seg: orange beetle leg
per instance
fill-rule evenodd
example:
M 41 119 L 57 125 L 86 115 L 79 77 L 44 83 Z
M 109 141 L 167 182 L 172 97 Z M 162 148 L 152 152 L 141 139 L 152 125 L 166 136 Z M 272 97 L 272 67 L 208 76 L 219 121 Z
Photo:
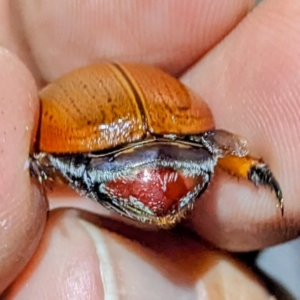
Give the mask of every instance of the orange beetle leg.
M 278 182 L 275 178 L 267 165 L 260 159 L 255 158 L 248 155 L 243 157 L 240 157 L 232 155 L 226 155 L 222 158 L 219 158 L 217 165 L 223 170 L 231 175 L 247 179 L 256 185 L 263 185 L 268 187 L 275 192 L 276 197 L 278 201 L 278 205 L 281 210 L 282 216 L 284 212 L 284 201 L 281 189 Z

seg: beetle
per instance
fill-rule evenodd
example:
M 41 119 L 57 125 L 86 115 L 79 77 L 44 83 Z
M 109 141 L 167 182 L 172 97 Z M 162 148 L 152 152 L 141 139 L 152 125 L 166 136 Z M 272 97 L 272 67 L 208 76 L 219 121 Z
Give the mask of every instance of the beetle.
M 283 198 L 281 189 L 267 164 L 262 160 L 250 155 L 245 139 L 222 129 L 215 129 L 214 120 L 210 109 L 204 100 L 175 78 L 159 69 L 149 65 L 126 63 L 120 64 L 103 62 L 74 70 L 44 87 L 39 93 L 41 108 L 38 132 L 34 148 L 30 156 L 30 165 L 31 175 L 36 177 L 43 183 L 48 180 L 59 177 L 80 193 L 97 201 L 104 206 L 132 219 L 155 224 L 160 227 L 167 228 L 176 224 L 190 212 L 196 199 L 205 191 L 210 182 L 216 167 L 234 176 L 244 178 L 257 185 L 266 186 L 274 192 L 283 215 Z

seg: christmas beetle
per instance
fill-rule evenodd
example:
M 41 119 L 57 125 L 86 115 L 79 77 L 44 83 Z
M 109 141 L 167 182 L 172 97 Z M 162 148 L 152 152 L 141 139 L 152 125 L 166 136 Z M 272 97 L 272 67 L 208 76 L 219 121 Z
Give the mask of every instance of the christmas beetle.
M 231 175 L 247 179 L 256 185 L 268 186 L 274 192 L 283 214 L 283 200 L 281 188 L 266 164 L 260 159 L 250 156 L 246 140 L 226 131 L 215 129 L 212 113 L 204 101 L 179 81 L 157 68 L 146 65 L 126 63 L 127 64 L 101 63 L 74 70 L 51 83 L 40 91 L 41 113 L 35 146 L 30 158 L 30 167 L 32 176 L 36 176 L 41 182 L 58 176 L 79 192 L 99 202 L 104 206 L 132 219 L 156 224 L 160 227 L 169 227 L 180 221 L 192 208 L 195 201 L 207 188 L 216 167 L 220 168 Z

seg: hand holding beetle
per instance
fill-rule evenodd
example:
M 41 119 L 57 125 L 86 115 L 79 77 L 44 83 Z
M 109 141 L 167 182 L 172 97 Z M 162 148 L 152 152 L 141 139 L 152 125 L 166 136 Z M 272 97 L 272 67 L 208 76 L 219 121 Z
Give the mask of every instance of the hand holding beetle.
M 208 102 L 215 118 L 217 127 L 229 130 L 247 138 L 254 153 L 263 156 L 274 172 L 284 192 L 286 213 L 283 220 L 274 206 L 272 194 L 264 190 L 257 190 L 246 183 L 218 174 L 215 182 L 196 204 L 189 227 L 218 246 L 232 250 L 246 250 L 264 247 L 295 236 L 299 229 L 299 208 L 297 204 L 296 189 L 299 181 L 297 155 L 300 151 L 299 140 L 299 101 L 296 96 L 299 90 L 300 77 L 296 60 L 297 47 L 300 37 L 286 28 L 274 18 L 268 18 L 268 24 L 254 22 L 263 18 L 270 11 L 281 12 L 290 21 L 296 22 L 297 15 L 288 4 L 265 3 L 244 19 L 241 24 L 202 60 L 198 60 L 206 50 L 211 48 L 235 25 L 233 20 L 239 20 L 246 11 L 246 2 L 239 7 L 239 18 L 233 17 L 230 4 L 223 13 L 215 9 L 218 16 L 209 20 L 214 26 L 198 21 L 203 9 L 199 7 L 185 7 L 187 20 L 181 17 L 182 24 L 178 24 L 178 14 L 183 12 L 176 1 L 170 12 L 175 23 L 170 29 L 165 21 L 165 16 L 161 16 L 159 30 L 143 23 L 144 8 L 140 8 L 141 18 L 133 21 L 132 27 L 137 43 L 122 41 L 124 26 L 106 28 L 106 23 L 97 24 L 96 28 L 103 28 L 103 37 L 92 23 L 80 28 L 71 23 L 85 14 L 95 15 L 100 8 L 91 10 L 87 7 L 71 15 L 68 25 L 62 24 L 53 6 L 46 8 L 48 4 L 44 3 L 45 11 L 38 15 L 34 7 L 24 9 L 24 33 L 31 52 L 19 42 L 16 32 L 5 23 L 2 45 L 11 51 L 0 50 L 1 76 L 0 80 L 1 88 L 2 180 L 0 210 L 0 238 L 6 246 L 0 249 L 0 290 L 4 289 L 11 280 L 19 273 L 35 250 L 40 239 L 46 218 L 47 205 L 36 186 L 29 183 L 28 172 L 24 170 L 30 142 L 37 123 L 38 105 L 34 83 L 28 71 L 12 53 L 22 59 L 35 77 L 38 84 L 42 85 L 44 80 L 49 81 L 78 66 L 88 64 L 100 59 L 121 60 L 133 60 L 138 62 L 156 64 L 171 73 L 183 73 L 181 79 Z M 112 257 L 118 247 L 110 234 L 104 233 L 100 236 L 90 222 L 96 218 L 73 211 L 50 214 L 42 242 L 29 266 L 7 295 L 24 293 L 22 286 L 28 283 L 31 289 L 41 284 L 39 280 L 47 281 L 49 288 L 57 286 L 44 275 L 56 273 L 60 263 L 66 272 L 71 264 L 73 278 L 78 275 L 83 281 L 73 281 L 76 286 L 86 290 L 95 285 L 95 296 L 103 293 L 98 282 L 100 275 L 95 265 L 96 253 L 92 240 L 105 246 Z M 172 233 L 149 234 L 144 239 L 154 253 L 169 252 L 154 245 L 148 240 L 170 239 L 169 247 L 180 253 L 179 246 L 174 244 Z M 123 247 L 117 255 L 128 261 L 133 260 L 127 265 L 133 277 L 140 272 L 132 270 L 136 257 Z M 184 238 L 187 249 L 199 250 L 192 239 Z M 162 289 L 162 294 L 168 284 L 175 294 L 181 290 L 168 281 Z M 164 279 L 150 278 L 154 286 L 170 277 L 165 274 Z M 139 239 L 140 231 L 131 229 L 129 236 Z M 108 275 L 109 266 L 105 266 L 100 256 L 100 266 L 107 271 L 106 276 L 117 276 L 112 273 Z M 17 13 L 8 5 L 0 12 Z M 37 26 L 33 21 L 42 24 L 45 20 L 54 26 Z M 71 257 L 86 264 L 78 268 Z M 186 28 L 190 22 L 194 22 L 192 32 Z M 89 200 L 82 205 L 91 210 Z M 124 13 L 130 17 L 131 11 L 124 8 Z M 152 14 L 160 19 L 159 10 Z M 112 269 L 114 260 L 107 259 Z M 181 27 L 184 34 L 175 34 Z M 203 38 L 203 32 L 209 35 L 209 39 Z M 269 36 L 267 41 L 259 37 Z M 147 268 L 144 261 L 140 263 L 143 267 Z M 166 43 L 164 33 L 170 40 Z M 60 249 L 59 254 L 51 249 Z M 186 68 L 197 61 L 192 68 Z M 140 295 L 146 292 L 141 288 Z M 32 25 L 37 31 L 31 31 Z M 70 277 L 67 273 L 62 278 Z

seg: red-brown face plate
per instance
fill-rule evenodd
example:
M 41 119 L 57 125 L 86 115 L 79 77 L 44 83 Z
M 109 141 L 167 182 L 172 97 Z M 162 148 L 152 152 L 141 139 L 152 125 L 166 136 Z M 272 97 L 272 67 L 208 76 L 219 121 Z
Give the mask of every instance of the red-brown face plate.
M 153 168 L 151 169 L 147 168 L 137 172 L 133 175 L 108 182 L 105 185 L 112 197 L 116 197 L 130 202 L 133 199 L 140 202 L 157 216 L 163 216 L 173 211 L 177 211 L 181 200 L 185 198 L 189 192 L 194 190 L 201 181 L 202 176 L 194 177 L 183 176 L 181 172 L 168 168 Z

